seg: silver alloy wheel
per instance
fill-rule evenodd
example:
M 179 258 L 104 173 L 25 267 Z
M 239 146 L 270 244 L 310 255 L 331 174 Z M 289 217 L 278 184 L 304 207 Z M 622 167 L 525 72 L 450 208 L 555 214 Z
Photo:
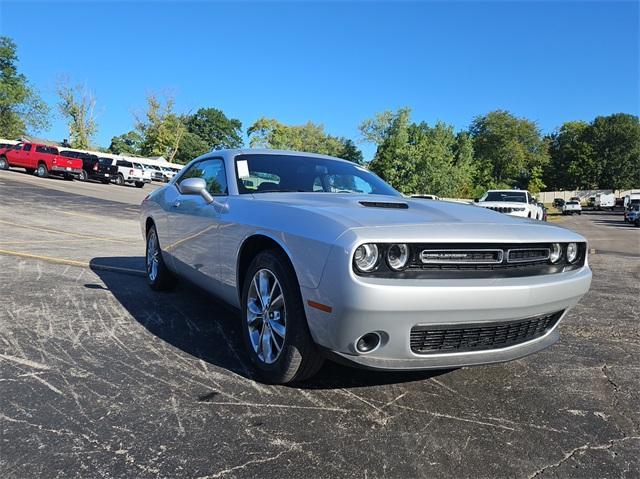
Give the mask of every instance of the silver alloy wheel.
M 38 176 L 43 177 L 45 174 L 45 170 L 46 172 L 44 165 L 39 165 L 37 171 Z
M 0 169 L 7 169 L 8 165 L 7 166 L 7 162 L 5 158 L 0 158 Z
M 147 271 L 148 277 L 151 281 L 155 281 L 158 275 L 159 254 L 159 250 L 157 246 L 157 243 L 155 230 L 151 230 L 147 243 L 147 257 L 146 255 Z
M 254 351 L 260 360 L 267 364 L 273 364 L 278 358 L 283 348 L 286 334 L 286 310 L 282 288 L 274 273 L 267 269 L 261 269 L 255 273 L 250 286 L 247 298 L 247 318 L 249 338 Z

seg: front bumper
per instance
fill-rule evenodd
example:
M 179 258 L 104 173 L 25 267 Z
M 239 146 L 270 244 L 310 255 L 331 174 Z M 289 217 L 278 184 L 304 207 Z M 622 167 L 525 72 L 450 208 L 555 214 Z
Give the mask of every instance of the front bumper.
M 438 280 L 426 279 L 416 280 L 358 277 L 350 271 L 345 271 L 344 258 L 331 254 L 318 289 L 302 288 L 310 331 L 316 343 L 349 361 L 371 368 L 408 370 L 457 367 L 506 361 L 522 357 L 548 347 L 558 339 L 557 324 L 541 337 L 505 348 L 431 354 L 418 354 L 412 351 L 410 344 L 410 332 L 413 327 L 421 325 L 457 325 L 512 321 L 555 312 L 570 310 L 589 289 L 592 274 L 587 264 L 579 270 L 542 276 L 510 278 Z M 357 352 L 355 345 L 360 336 L 370 332 L 377 332 L 382 339 L 381 345 L 371 353 L 362 354 Z M 308 304 L 308 300 L 332 307 L 331 313 L 316 309 Z

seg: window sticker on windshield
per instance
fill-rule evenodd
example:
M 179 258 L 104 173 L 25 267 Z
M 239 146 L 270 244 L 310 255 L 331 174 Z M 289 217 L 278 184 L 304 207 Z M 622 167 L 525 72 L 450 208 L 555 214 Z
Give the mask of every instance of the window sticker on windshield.
M 237 160 L 237 165 L 238 177 L 242 179 L 243 178 L 248 178 L 250 175 L 249 171 L 248 162 L 245 160 L 239 160 L 238 162 Z

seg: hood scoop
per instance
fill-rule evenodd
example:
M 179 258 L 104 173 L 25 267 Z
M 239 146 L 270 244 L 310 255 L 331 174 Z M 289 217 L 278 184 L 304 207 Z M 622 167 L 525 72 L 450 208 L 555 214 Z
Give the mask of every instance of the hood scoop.
M 388 202 L 366 201 L 359 201 L 360 204 L 365 207 L 379 208 L 398 209 L 407 209 L 409 208 L 408 204 L 404 203 L 394 202 Z

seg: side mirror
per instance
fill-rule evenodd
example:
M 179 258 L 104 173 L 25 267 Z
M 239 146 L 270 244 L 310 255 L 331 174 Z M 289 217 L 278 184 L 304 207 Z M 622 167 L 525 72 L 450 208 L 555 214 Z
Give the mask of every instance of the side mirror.
M 179 184 L 178 188 L 181 193 L 185 195 L 200 195 L 204 198 L 207 203 L 213 203 L 214 199 L 211 195 L 206 188 L 206 183 L 203 178 L 188 178 L 184 180 Z

